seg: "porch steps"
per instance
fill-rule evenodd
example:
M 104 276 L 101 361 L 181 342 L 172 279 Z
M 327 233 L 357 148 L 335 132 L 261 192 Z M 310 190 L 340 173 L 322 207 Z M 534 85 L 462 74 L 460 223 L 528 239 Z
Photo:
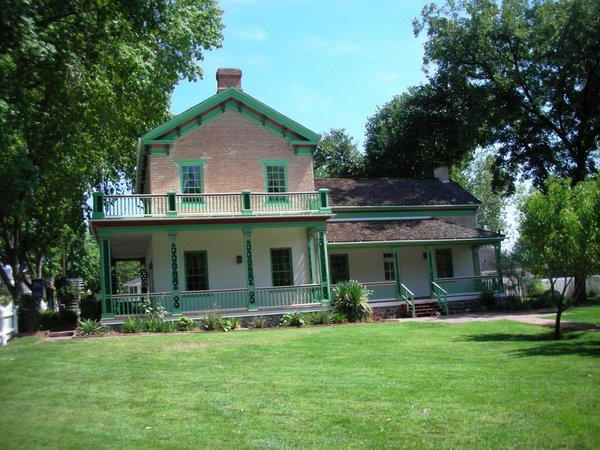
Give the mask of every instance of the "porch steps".
M 425 299 L 421 300 L 415 300 L 415 313 L 416 317 L 424 317 L 435 316 L 444 314 L 443 310 L 435 300 L 431 299 Z M 411 317 L 411 311 L 407 310 L 407 305 L 405 304 L 400 305 L 401 313 L 407 317 Z

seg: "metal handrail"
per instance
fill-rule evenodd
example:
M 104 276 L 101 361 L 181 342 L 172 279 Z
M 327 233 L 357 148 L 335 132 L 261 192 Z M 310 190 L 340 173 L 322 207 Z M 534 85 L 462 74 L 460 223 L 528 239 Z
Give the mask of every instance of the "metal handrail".
M 447 291 L 434 281 L 432 281 L 432 296 L 436 299 L 438 303 L 443 309 L 447 316 L 449 314 L 448 307 L 447 295 Z
M 401 299 L 405 301 L 406 302 L 407 310 L 408 312 L 408 307 L 411 306 L 411 314 L 414 319 L 416 317 L 414 293 L 407 287 L 404 284 L 400 283 L 399 286 Z

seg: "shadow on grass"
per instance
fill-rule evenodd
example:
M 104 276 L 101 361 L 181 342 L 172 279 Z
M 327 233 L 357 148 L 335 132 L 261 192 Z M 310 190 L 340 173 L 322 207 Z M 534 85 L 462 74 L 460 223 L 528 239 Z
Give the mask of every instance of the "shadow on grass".
M 600 341 L 581 340 L 584 333 L 580 331 L 570 330 L 563 330 L 561 340 L 555 340 L 553 332 L 538 334 L 519 334 L 499 333 L 481 334 L 472 336 L 466 341 L 477 342 L 528 342 L 539 343 L 540 345 L 514 350 L 510 353 L 518 357 L 574 355 L 600 357 Z

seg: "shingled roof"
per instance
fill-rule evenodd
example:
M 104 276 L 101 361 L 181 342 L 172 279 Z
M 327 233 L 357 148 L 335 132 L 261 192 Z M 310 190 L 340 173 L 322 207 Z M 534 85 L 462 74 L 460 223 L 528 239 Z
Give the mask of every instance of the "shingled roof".
M 329 243 L 347 243 L 393 241 L 422 241 L 437 240 L 444 241 L 474 239 L 488 239 L 492 240 L 503 239 L 503 235 L 497 233 L 464 226 L 438 219 L 432 218 L 428 219 L 392 220 L 327 222 L 327 238 Z
M 329 179 L 315 180 L 315 188 L 320 189 L 325 188 L 330 190 L 330 203 L 331 207 L 356 206 L 407 206 L 430 205 L 479 205 L 480 201 L 457 184 L 451 181 L 443 181 L 437 178 L 427 179 L 371 178 L 333 178 Z

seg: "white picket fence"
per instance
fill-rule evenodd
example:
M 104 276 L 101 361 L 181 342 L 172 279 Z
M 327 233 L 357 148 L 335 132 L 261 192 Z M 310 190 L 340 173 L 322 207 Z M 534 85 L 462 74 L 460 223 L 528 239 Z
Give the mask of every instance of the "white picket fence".
M 15 335 L 18 331 L 17 308 L 15 307 L 13 301 L 6 306 L 0 306 L 0 345 L 6 345 L 9 339 Z

